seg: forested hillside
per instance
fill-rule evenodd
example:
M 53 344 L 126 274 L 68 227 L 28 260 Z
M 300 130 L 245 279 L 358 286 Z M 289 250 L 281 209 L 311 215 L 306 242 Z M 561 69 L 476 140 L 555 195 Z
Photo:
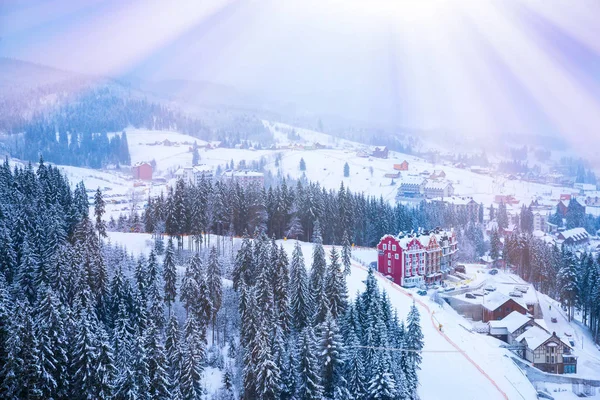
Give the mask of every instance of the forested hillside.
M 351 300 L 347 294 L 346 277 L 350 270 L 350 245 L 324 252 L 318 221 L 313 228 L 312 269 L 308 273 L 299 244 L 290 256 L 259 228 L 254 238 L 245 237 L 238 253 L 222 252 L 216 247 L 201 246 L 192 251 L 177 250 L 170 237 L 147 256 L 132 257 L 122 248 L 107 244 L 103 194 L 98 190 L 94 199 L 92 219 L 83 182 L 72 193 L 66 180 L 56 168 L 40 163 L 36 171 L 31 165 L 11 170 L 7 161 L 0 169 L 0 397 L 15 399 L 201 399 L 207 395 L 204 371 L 210 368 L 224 371 L 221 389 L 210 398 L 279 399 L 304 398 L 320 399 L 415 398 L 423 341 L 417 309 L 413 306 L 404 324 L 392 308 L 387 295 L 378 288 L 372 272 L 367 277 L 365 291 Z

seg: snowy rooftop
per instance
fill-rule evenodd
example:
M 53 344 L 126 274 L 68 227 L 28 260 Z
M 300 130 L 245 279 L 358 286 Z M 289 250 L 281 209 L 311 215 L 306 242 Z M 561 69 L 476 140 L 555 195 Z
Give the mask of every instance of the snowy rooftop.
M 584 228 L 574 228 L 572 229 L 563 231 L 559 234 L 566 240 L 571 239 L 575 241 L 584 240 L 588 238 L 589 238 L 589 234 L 587 232 Z
M 425 186 L 425 189 L 434 190 L 442 190 L 451 185 L 450 182 L 444 181 L 446 182 L 427 182 Z
M 530 318 L 529 316 L 522 314 L 517 311 L 513 311 L 503 319 L 499 321 L 490 321 L 490 326 L 497 327 L 495 328 L 505 327 L 509 333 L 512 333 L 521 327 L 528 322 L 529 322 Z
M 549 339 L 552 335 L 546 331 L 536 326 L 532 326 L 519 336 L 516 340 L 518 342 L 525 340 L 529 348 L 533 350 L 537 349 L 540 346 Z
M 499 307 L 506 302 L 512 298 L 498 291 L 494 291 L 488 295 L 481 297 L 485 299 L 483 299 L 482 304 L 484 308 L 491 311 L 495 310 Z
M 403 185 L 421 185 L 426 182 L 426 179 L 422 178 L 423 177 L 411 176 L 406 176 L 402 178 L 401 183 Z

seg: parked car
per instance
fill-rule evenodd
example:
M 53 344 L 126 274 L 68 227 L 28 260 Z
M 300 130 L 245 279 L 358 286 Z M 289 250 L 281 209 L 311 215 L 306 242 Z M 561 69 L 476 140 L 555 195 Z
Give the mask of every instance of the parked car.
M 523 293 L 527 293 L 527 292 L 529 288 L 528 286 L 515 286 L 514 290 L 519 291 Z
M 463 285 L 462 284 L 461 289 L 468 289 L 469 287 L 469 285 Z
M 477 297 L 473 294 L 471 293 L 467 293 L 466 292 L 465 297 L 470 299 L 474 299 Z
M 484 287 L 484 290 L 487 291 L 495 291 L 496 289 L 496 287 L 492 285 L 488 285 Z
M 427 295 L 427 291 L 425 290 L 420 290 L 416 293 L 419 294 L 421 296 L 425 296 Z
M 432 289 L 436 290 L 440 288 L 439 287 L 438 285 L 434 285 L 433 284 Z
M 493 269 L 489 271 L 489 274 L 494 275 L 498 274 L 498 270 L 497 269 Z
M 557 318 L 555 317 L 551 317 L 551 322 L 553 323 L 557 323 Z
M 509 296 L 514 297 L 523 297 L 523 293 L 519 291 L 513 291 L 509 293 Z
M 454 287 L 450 287 L 445 289 L 444 288 L 444 292 L 448 292 L 456 290 L 455 289 Z

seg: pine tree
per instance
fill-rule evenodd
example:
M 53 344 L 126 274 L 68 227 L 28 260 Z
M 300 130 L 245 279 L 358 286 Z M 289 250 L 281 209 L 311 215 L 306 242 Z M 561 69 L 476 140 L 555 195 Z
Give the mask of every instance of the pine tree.
M 577 292 L 578 270 L 578 264 L 575 255 L 570 251 L 565 251 L 563 255 L 563 261 L 559 271 L 558 278 L 561 288 L 560 298 L 562 303 L 568 308 L 568 313 L 569 321 L 573 319 L 574 315 L 574 310 Z
M 151 399 L 164 400 L 169 399 L 169 378 L 165 367 L 167 363 L 165 352 L 160 339 L 160 333 L 156 326 L 151 325 L 146 338 L 145 349 L 147 353 L 148 365 L 149 394 Z
M 59 397 L 67 397 L 68 383 L 67 369 L 68 365 L 67 350 L 67 334 L 64 326 L 62 308 L 58 299 L 51 289 L 47 289 L 37 305 L 36 326 L 36 334 L 39 339 L 40 359 L 40 365 L 44 373 L 42 376 L 45 382 L 42 388 L 44 398 Z
M 323 298 L 322 293 L 324 290 L 326 271 L 327 266 L 326 263 L 325 252 L 322 244 L 322 240 L 319 221 L 316 221 L 313 237 L 313 258 L 309 284 L 309 288 L 315 299 Z
M 176 286 L 177 282 L 177 273 L 175 263 L 174 246 L 172 238 L 169 238 L 166 252 L 163 264 L 164 286 L 164 300 L 167 305 L 170 317 L 171 313 L 171 306 L 175 301 L 177 294 L 177 290 Z
M 418 380 L 417 371 L 420 370 L 420 366 L 422 359 L 420 352 L 424 346 L 422 333 L 420 323 L 420 315 L 414 301 L 407 318 L 407 322 L 406 333 L 404 337 L 405 348 L 409 350 L 414 350 L 404 354 L 406 366 L 405 374 L 406 380 L 406 389 L 411 399 L 412 398 L 416 398 L 416 392 L 418 384 Z
M 347 232 L 345 229 L 342 239 L 342 250 L 341 254 L 342 264 L 344 267 L 344 275 L 350 275 L 351 271 L 351 247 Z
M 306 171 L 306 164 L 303 158 L 300 159 L 299 167 L 300 171 Z
M 497 220 L 499 229 L 506 229 L 508 226 L 508 218 L 506 209 L 506 205 L 502 202 L 501 202 L 498 209 Z
M 94 212 L 96 220 L 96 229 L 98 232 L 99 238 L 107 237 L 106 228 L 106 224 L 102 218 L 105 212 L 105 203 L 102 196 L 99 186 L 94 197 Z
M 344 177 L 349 177 L 350 171 L 350 169 L 348 164 L 347 161 L 344 165 L 343 174 L 344 172 Z
M 500 237 L 498 232 L 497 229 L 493 229 L 491 234 L 490 243 L 490 256 L 494 261 L 498 260 L 501 254 L 501 246 Z
M 376 363 L 376 368 L 373 376 L 369 383 L 368 392 L 368 398 L 382 400 L 391 400 L 396 399 L 397 394 L 396 387 L 393 376 L 389 371 L 389 366 L 386 361 L 379 359 Z
M 322 333 L 319 347 L 322 369 L 321 373 L 324 397 L 329 398 L 334 398 L 334 392 L 337 398 L 351 398 L 347 388 L 347 382 L 344 376 L 344 359 L 345 359 L 343 339 L 339 333 L 339 329 L 336 323 L 333 315 L 329 313 L 320 329 Z
M 321 385 L 318 360 L 316 356 L 316 352 L 317 354 L 314 332 L 311 326 L 307 326 L 302 332 L 299 337 L 297 368 L 298 373 L 297 392 L 297 398 L 301 400 L 321 400 L 323 395 L 323 388 Z
M 208 287 L 209 297 L 212 302 L 212 311 L 211 316 L 213 343 L 213 346 L 215 342 L 215 329 L 217 314 L 221 307 L 222 301 L 222 268 L 218 256 L 216 248 L 213 246 L 211 249 L 208 262 L 206 281 Z
M 348 391 L 353 394 L 356 400 L 361 400 L 365 398 L 367 393 L 365 371 L 360 349 L 360 342 L 353 328 L 349 332 L 347 343 L 348 345 L 348 355 L 345 364 L 345 377 L 347 377 L 347 383 Z
M 202 375 L 203 369 L 202 367 L 203 357 L 197 345 L 188 339 L 184 343 L 184 350 L 182 356 L 181 374 L 180 383 L 182 400 L 195 400 L 201 398 L 203 393 L 202 386 Z
M 84 308 L 80 311 L 74 343 L 75 345 L 73 356 L 73 369 L 76 373 L 73 377 L 71 396 L 78 398 L 91 399 L 96 399 L 96 367 L 98 363 L 98 355 L 96 329 L 96 322 L 93 316 L 88 309 Z
M 168 378 L 168 385 L 169 391 L 175 398 L 180 392 L 180 374 L 182 361 L 182 357 L 180 343 L 180 332 L 176 316 L 172 315 L 169 320 L 166 331 L 165 348 Z
M 264 329 L 258 332 L 258 337 L 253 352 L 257 353 L 257 363 L 255 372 L 256 376 L 256 393 L 261 399 L 270 400 L 278 399 L 281 381 L 280 380 L 280 371 L 273 359 L 273 355 L 269 341 L 269 332 Z
M 290 312 L 293 325 L 298 333 L 310 323 L 312 315 L 312 294 L 309 290 L 309 285 L 307 273 L 301 248 L 299 242 L 296 242 L 292 255 L 292 259 L 290 267 Z
M 328 301 L 329 309 L 335 319 L 344 314 L 347 306 L 347 290 L 345 276 L 340 266 L 338 254 L 335 247 L 332 247 L 330 255 L 330 263 L 326 274 L 325 291 L 325 295 Z

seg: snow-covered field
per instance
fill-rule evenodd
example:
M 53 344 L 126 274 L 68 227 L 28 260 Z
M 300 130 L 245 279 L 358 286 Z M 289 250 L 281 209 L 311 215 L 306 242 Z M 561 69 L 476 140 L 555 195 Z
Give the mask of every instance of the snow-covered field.
M 381 276 L 377 276 L 380 287 L 386 290 L 392 303 L 401 317 L 406 316 L 414 298 L 421 314 L 421 323 L 425 340 L 419 392 L 422 399 L 503 399 L 505 394 L 507 399 L 537 399 L 536 390 L 521 371 L 510 359 L 510 352 L 499 347 L 502 342 L 491 337 L 471 332 L 470 323 L 448 306 L 441 307 L 427 297 L 418 296 L 412 291 L 400 288 Z M 593 373 L 600 371 L 595 363 L 599 353 L 589 341 L 591 337 L 579 325 L 560 320 L 557 326 L 577 337 L 584 337 L 584 347 L 589 354 L 585 356 L 578 348 L 575 353 L 580 356 L 581 362 L 580 376 L 594 377 Z M 150 235 L 131 233 L 109 233 L 111 242 L 124 244 L 132 253 L 148 252 L 152 243 Z M 363 289 L 367 271 L 360 263 L 353 262 L 352 272 L 348 279 L 348 291 L 351 296 Z M 570 385 L 549 385 L 545 387 L 558 399 L 573 399 L 578 398 L 572 393 Z M 354 257 L 363 262 L 369 262 L 376 259 L 375 249 L 357 248 L 353 252 Z M 214 391 L 220 375 L 219 371 L 211 370 L 205 371 L 207 384 Z M 300 242 L 307 268 L 310 268 L 312 256 L 312 243 Z M 295 240 L 279 240 L 290 256 L 295 244 Z M 484 274 L 474 272 L 470 267 L 469 272 L 477 275 L 475 281 L 482 282 Z M 503 274 L 498 282 L 511 277 L 507 274 Z M 234 239 L 234 246 L 238 245 L 240 239 Z M 548 301 L 544 297 L 540 295 L 540 302 Z M 442 325 L 443 334 L 439 332 L 439 324 Z M 327 252 L 331 246 L 325 246 Z M 552 325 L 548 319 L 547 324 Z

